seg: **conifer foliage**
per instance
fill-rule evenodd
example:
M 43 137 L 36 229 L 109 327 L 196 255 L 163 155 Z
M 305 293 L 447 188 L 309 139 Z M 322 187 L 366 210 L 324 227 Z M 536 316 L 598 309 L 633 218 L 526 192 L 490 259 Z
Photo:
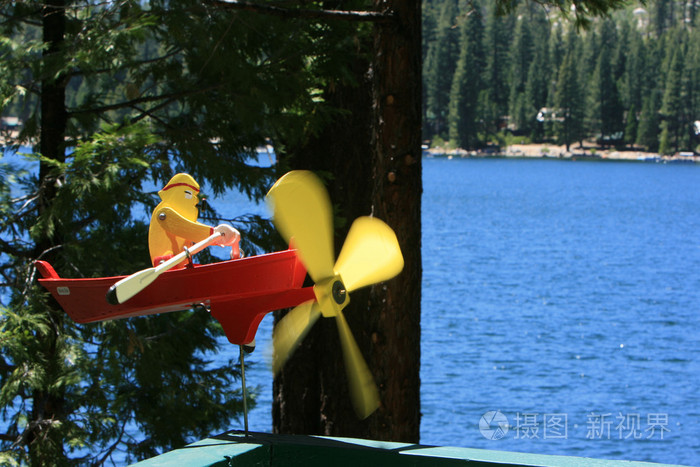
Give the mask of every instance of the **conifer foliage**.
M 224 9 L 215 2 L 120 1 L 102 2 L 57 0 L 50 3 L 35 1 L 3 2 L 0 8 L 0 103 L 3 116 L 20 117 L 20 132 L 2 131 L 6 147 L 29 154 L 0 159 L 0 307 L 0 464 L 27 463 L 34 465 L 96 464 L 145 458 L 230 427 L 240 415 L 242 406 L 235 347 L 219 348 L 221 327 L 202 309 L 88 325 L 75 325 L 36 282 L 35 259 L 48 260 L 62 277 L 98 277 L 132 273 L 149 266 L 145 220 L 156 203 L 155 192 L 176 172 L 190 172 L 209 195 L 236 187 L 252 198 L 262 197 L 277 176 L 276 169 L 258 166 L 254 150 L 268 138 L 290 141 L 300 133 L 320 128 L 329 113 L 313 91 L 344 71 L 340 52 L 352 38 L 335 36 L 315 23 Z M 243 214 L 232 222 L 243 234 L 247 252 L 271 250 L 271 227 L 260 218 Z M 214 226 L 222 219 L 208 208 L 205 221 Z M 216 352 L 227 352 L 231 357 L 211 361 Z
M 502 143 L 507 135 L 517 135 L 534 142 L 549 142 L 569 146 L 574 142 L 593 141 L 599 144 L 633 147 L 670 154 L 682 151 L 700 151 L 700 140 L 692 126 L 700 117 L 699 103 L 700 79 L 697 70 L 700 30 L 697 2 L 665 1 L 629 5 L 604 17 L 588 16 L 599 7 L 605 7 L 605 2 L 593 2 L 583 6 L 577 3 L 575 22 L 564 16 L 565 11 L 543 2 L 481 4 L 473 1 L 454 4 L 454 0 L 425 0 L 424 15 L 433 15 L 435 20 L 424 19 L 426 40 L 424 48 L 429 53 L 424 61 L 426 120 L 423 131 L 424 140 L 449 140 L 452 145 L 468 150 L 481 148 L 492 143 Z M 447 25 L 460 30 L 459 50 L 449 55 L 454 71 L 447 64 L 438 62 L 432 51 L 449 50 L 441 41 L 448 41 L 445 33 Z M 449 104 L 438 107 L 432 96 L 444 95 L 449 90 Z M 499 16 L 506 9 L 513 14 Z M 456 9 L 452 18 L 445 15 Z M 608 7 L 620 7 L 612 1 Z

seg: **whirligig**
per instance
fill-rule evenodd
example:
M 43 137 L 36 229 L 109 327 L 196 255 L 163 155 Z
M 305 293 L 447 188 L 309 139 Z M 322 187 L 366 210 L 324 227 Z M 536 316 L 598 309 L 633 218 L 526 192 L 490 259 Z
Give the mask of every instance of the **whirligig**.
M 273 334 L 274 357 L 273 368 L 277 373 L 319 316 L 335 318 L 340 337 L 353 405 L 359 418 L 368 417 L 379 405 L 377 388 L 342 312 L 349 302 L 349 293 L 360 288 L 391 279 L 403 269 L 403 259 L 396 236 L 388 225 L 375 217 L 359 217 L 352 225 L 338 259 L 334 263 L 332 209 L 327 193 L 320 180 L 309 171 L 291 171 L 278 180 L 266 195 L 273 211 L 273 222 L 284 238 L 295 247 L 288 250 L 203 265 L 189 263 L 181 267 L 183 261 L 210 245 L 222 243 L 222 230 L 224 241 L 236 248 L 240 236 L 224 227 L 208 228 L 209 236 L 202 239 L 201 226 L 196 237 L 179 236 L 185 243 L 176 243 L 177 248 L 162 248 L 163 236 L 155 241 L 160 228 L 176 217 L 170 194 L 186 197 L 177 201 L 175 207 L 190 209 L 186 222 L 178 219 L 177 226 L 196 222 L 196 193 L 199 188 L 188 175 L 179 174 L 160 192 L 163 203 L 154 211 L 149 237 L 154 266 L 131 275 L 88 279 L 68 279 L 60 277 L 49 263 L 37 260 L 36 265 L 42 277 L 39 281 L 53 296 L 70 317 L 79 324 L 189 309 L 204 305 L 220 323 L 229 341 L 240 346 L 252 343 L 264 314 L 280 309 L 293 308 L 277 325 Z M 307 272 L 316 285 L 303 287 Z M 161 212 L 165 213 L 166 222 L 158 218 Z M 187 247 L 192 240 L 199 242 Z

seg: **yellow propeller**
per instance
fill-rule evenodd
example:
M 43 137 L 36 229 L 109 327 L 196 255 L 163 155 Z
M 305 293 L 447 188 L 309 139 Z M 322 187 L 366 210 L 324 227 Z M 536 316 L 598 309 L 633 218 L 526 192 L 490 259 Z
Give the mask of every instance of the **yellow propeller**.
M 267 198 L 272 207 L 274 224 L 288 242 L 293 238 L 293 243 L 302 262 L 315 283 L 314 290 L 316 300 L 303 303 L 292 310 L 277 324 L 273 333 L 273 371 L 277 373 L 320 316 L 336 318 L 353 405 L 358 416 L 363 419 L 370 415 L 379 405 L 378 391 L 375 383 L 342 312 L 349 302 L 349 293 L 360 288 L 391 279 L 402 270 L 404 262 L 396 236 L 392 229 L 381 220 L 371 217 L 359 217 L 352 225 L 337 261 L 334 266 L 333 231 L 331 204 L 323 184 L 311 171 L 292 171 L 283 176 L 269 191 Z

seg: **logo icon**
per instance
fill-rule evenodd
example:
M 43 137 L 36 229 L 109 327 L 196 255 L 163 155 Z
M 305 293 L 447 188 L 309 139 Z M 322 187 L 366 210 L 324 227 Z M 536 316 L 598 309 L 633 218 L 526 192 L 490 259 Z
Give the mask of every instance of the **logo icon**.
M 509 425 L 507 417 L 501 411 L 489 411 L 483 414 L 479 422 L 479 429 L 481 433 L 486 439 L 493 440 L 500 440 L 506 435 L 509 429 Z

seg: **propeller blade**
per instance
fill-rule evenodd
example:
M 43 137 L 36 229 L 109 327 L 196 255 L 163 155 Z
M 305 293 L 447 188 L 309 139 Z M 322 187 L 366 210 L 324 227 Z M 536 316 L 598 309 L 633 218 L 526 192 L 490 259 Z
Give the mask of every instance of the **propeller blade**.
M 379 407 L 379 396 L 377 387 L 369 370 L 342 312 L 339 312 L 336 316 L 336 321 L 341 342 L 351 398 L 355 412 L 360 419 L 365 419 Z
M 300 258 L 314 282 L 318 282 L 329 277 L 333 276 L 333 267 L 334 253 L 333 244 L 332 209 L 326 190 L 318 177 L 309 171 L 291 171 L 278 180 L 268 193 L 267 198 L 272 207 L 274 223 L 282 235 L 288 242 L 293 238 L 293 243 L 298 252 Z
M 320 310 L 315 301 L 307 301 L 297 306 L 284 316 L 276 325 L 273 332 L 273 373 L 277 374 L 296 349 L 298 345 L 321 315 Z
M 373 217 L 359 217 L 352 225 L 335 266 L 335 270 L 341 277 L 348 291 L 352 291 L 363 287 L 390 279 L 397 275 L 403 268 L 404 262 L 395 232 L 385 222 Z

